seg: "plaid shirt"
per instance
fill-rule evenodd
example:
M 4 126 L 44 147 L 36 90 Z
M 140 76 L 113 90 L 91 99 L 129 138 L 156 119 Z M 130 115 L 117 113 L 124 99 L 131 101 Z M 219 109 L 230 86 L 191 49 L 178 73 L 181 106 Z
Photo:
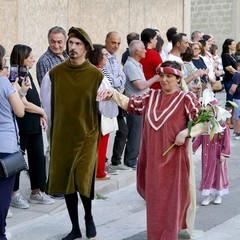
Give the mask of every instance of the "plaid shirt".
M 48 49 L 39 59 L 36 66 L 36 70 L 37 78 L 39 85 L 40 86 L 41 86 L 42 80 L 43 78 L 49 70 L 50 70 L 55 66 L 65 61 L 68 57 L 67 53 L 64 50 L 63 55 L 64 58 L 62 58 L 51 51 L 49 47 L 48 48 Z

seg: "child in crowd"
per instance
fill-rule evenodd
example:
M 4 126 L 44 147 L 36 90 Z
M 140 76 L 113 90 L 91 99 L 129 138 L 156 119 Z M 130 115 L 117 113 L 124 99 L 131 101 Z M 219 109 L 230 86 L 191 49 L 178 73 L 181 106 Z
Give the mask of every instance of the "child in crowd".
M 195 153 L 199 146 L 202 145 L 202 175 L 200 187 L 199 189 L 205 197 L 202 202 L 202 205 L 205 206 L 212 202 L 215 204 L 221 204 L 223 195 L 228 194 L 228 188 L 229 184 L 228 177 L 228 171 L 226 158 L 230 157 L 230 130 L 228 126 L 225 122 L 222 122 L 221 125 L 224 129 L 221 133 L 214 134 L 213 138 L 210 142 L 210 137 L 208 133 L 205 133 L 195 138 L 193 142 L 193 153 Z
M 235 102 L 238 106 L 238 108 L 235 108 L 234 111 L 234 117 L 233 121 L 235 137 L 234 136 L 235 140 L 240 140 L 240 59 L 236 61 L 236 66 L 237 72 L 233 75 L 232 82 L 233 83 L 229 91 L 229 93 L 233 95 L 233 102 Z
M 218 53 L 218 46 L 214 44 L 212 44 L 212 46 L 210 48 L 210 52 L 212 55 L 212 59 L 213 57 L 214 63 L 216 65 L 214 65 L 217 70 L 221 71 L 222 75 L 221 73 L 222 76 L 224 72 L 223 69 L 222 60 Z

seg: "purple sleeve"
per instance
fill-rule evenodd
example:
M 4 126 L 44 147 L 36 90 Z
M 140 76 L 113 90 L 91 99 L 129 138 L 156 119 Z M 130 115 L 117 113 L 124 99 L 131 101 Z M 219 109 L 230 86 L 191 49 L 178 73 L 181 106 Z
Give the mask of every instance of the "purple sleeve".
M 240 85 L 240 73 L 235 73 L 232 79 L 233 84 Z
M 16 91 L 13 86 L 10 82 L 8 78 L 6 77 L 1 77 L 1 84 L 0 82 L 1 91 L 3 91 L 4 96 L 7 98 L 9 98 L 10 95 Z

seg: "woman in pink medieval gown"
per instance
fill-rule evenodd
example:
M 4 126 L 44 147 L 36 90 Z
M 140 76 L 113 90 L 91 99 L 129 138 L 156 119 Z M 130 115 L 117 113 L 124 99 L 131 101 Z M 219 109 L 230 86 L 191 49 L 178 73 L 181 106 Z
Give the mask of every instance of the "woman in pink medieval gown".
M 130 99 L 123 95 L 113 90 L 106 90 L 98 94 L 99 100 L 110 99 L 116 101 L 119 106 L 134 114 L 139 114 L 143 115 L 142 137 L 137 169 L 137 189 L 140 195 L 146 200 L 147 218 L 147 230 L 148 240 L 177 240 L 179 230 L 187 228 L 186 220 L 187 210 L 191 202 L 189 182 L 190 170 L 190 163 L 188 155 L 188 138 L 201 134 L 204 130 L 195 124 L 191 131 L 191 136 L 189 136 L 187 125 L 189 120 L 196 120 L 200 109 L 200 104 L 191 92 L 184 92 L 180 90 L 179 86 L 182 76 L 181 67 L 177 62 L 169 61 L 165 61 L 157 70 L 160 76 L 160 82 L 162 89 L 154 90 L 153 88 L 141 96 L 132 96 Z M 175 146 L 163 157 L 164 151 L 170 147 L 175 142 Z

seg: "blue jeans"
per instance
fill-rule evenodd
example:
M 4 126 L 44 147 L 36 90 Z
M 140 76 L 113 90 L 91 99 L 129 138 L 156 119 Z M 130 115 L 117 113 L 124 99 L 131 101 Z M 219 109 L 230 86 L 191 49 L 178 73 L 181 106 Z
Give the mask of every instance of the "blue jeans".
M 129 167 L 134 167 L 137 163 L 137 161 L 139 153 L 139 149 L 141 140 L 142 122 L 142 116 L 140 115 L 136 115 L 129 113 L 126 118 L 127 118 L 128 134 L 126 146 L 125 151 L 124 160 L 124 164 L 128 166 Z

